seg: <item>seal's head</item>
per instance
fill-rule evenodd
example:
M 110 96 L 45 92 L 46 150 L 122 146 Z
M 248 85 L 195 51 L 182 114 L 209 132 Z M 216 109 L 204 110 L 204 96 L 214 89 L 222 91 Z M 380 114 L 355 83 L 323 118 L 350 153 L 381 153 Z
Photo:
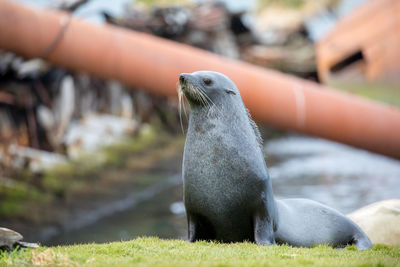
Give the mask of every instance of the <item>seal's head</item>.
M 239 91 L 233 82 L 226 76 L 222 74 L 217 72 L 207 71 L 198 71 L 190 74 L 186 73 L 182 73 L 179 78 L 180 86 L 182 91 L 189 103 L 191 108 L 196 107 L 204 107 L 219 103 L 228 97 L 227 95 L 233 96 L 237 95 L 240 99 Z

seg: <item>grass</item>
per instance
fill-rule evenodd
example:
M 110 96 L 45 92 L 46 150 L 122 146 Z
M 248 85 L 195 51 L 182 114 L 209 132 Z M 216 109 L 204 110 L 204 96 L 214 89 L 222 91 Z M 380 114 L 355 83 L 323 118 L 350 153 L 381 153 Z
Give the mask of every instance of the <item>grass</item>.
M 312 5 L 321 5 L 333 6 L 337 5 L 338 1 L 339 0 L 321 0 L 317 1 L 313 0 L 258 0 L 258 9 L 260 9 L 272 7 L 278 7 L 286 9 L 300 10 L 306 6 L 311 4 Z
M 399 107 L 400 107 L 400 85 L 398 84 L 386 82 L 371 82 L 369 83 L 361 81 L 345 81 L 338 80 L 334 81 L 329 81 L 328 85 L 337 89 L 351 93 L 370 99 L 378 101 Z
M 162 7 L 168 6 L 172 6 L 177 5 L 175 6 L 189 5 L 191 2 L 187 0 L 136 0 L 135 3 L 135 5 L 141 5 L 146 7 L 150 7 L 159 6 L 157 7 L 164 6 Z
M 305 4 L 306 0 L 259 0 L 258 2 L 260 7 L 264 7 L 273 5 L 274 6 L 279 6 L 287 8 L 292 8 L 296 9 L 300 8 Z
M 265 247 L 250 243 L 221 244 L 212 242 L 204 242 L 190 243 L 180 240 L 162 240 L 157 238 L 147 237 L 136 239 L 132 241 L 103 244 L 92 244 L 52 247 L 44 247 L 34 250 L 14 251 L 10 253 L 3 252 L 0 256 L 0 266 L 8 266 L 15 265 L 19 266 L 28 265 L 51 266 L 311 266 L 400 266 L 400 247 L 377 245 L 372 249 L 367 251 L 358 251 L 353 247 L 348 247 L 342 250 L 334 249 L 327 246 L 319 246 L 312 248 L 295 248 L 288 246 L 277 246 Z

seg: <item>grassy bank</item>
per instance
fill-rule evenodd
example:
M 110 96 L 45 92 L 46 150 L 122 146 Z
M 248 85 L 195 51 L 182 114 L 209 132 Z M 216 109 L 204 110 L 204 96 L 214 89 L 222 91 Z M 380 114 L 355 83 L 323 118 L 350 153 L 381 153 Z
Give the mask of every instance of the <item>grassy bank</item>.
M 393 82 L 392 83 L 386 82 L 374 82 L 368 83 L 364 81 L 352 81 L 336 80 L 328 83 L 328 85 L 334 88 L 354 94 L 362 97 L 400 107 L 400 85 Z
M 395 247 L 379 245 L 368 251 L 357 251 L 353 246 L 342 250 L 335 249 L 325 246 L 320 246 L 312 248 L 294 248 L 287 246 L 280 246 L 264 247 L 249 243 L 223 244 L 204 242 L 190 243 L 180 240 L 161 240 L 157 238 L 140 238 L 127 242 L 118 242 L 106 244 L 94 244 L 54 247 L 45 247 L 34 250 L 27 250 L 20 252 L 4 253 L 0 255 L 0 266 L 12 265 L 75 266 L 129 266 L 133 265 L 148 266 L 311 266 L 400 266 L 400 247 Z

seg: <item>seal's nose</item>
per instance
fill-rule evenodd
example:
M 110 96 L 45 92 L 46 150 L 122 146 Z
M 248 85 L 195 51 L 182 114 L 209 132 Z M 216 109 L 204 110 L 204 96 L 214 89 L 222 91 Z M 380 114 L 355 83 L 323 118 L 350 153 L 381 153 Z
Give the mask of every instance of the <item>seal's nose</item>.
M 189 74 L 183 73 L 181 75 L 180 73 L 179 79 L 180 83 L 184 83 L 186 81 L 187 77 L 185 77 Z

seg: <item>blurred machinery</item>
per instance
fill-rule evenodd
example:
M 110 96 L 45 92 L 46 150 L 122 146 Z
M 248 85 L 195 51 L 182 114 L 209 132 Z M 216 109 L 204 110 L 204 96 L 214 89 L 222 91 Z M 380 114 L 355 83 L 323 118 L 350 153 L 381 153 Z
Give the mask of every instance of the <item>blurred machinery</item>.
M 381 78 L 392 78 L 399 79 L 400 71 L 400 1 L 396 0 L 373 0 L 367 2 L 339 21 L 331 32 L 317 44 L 316 48 L 318 72 L 320 80 L 325 82 L 333 75 L 338 75 L 347 73 L 351 75 L 351 73 L 361 74 L 369 80 Z

